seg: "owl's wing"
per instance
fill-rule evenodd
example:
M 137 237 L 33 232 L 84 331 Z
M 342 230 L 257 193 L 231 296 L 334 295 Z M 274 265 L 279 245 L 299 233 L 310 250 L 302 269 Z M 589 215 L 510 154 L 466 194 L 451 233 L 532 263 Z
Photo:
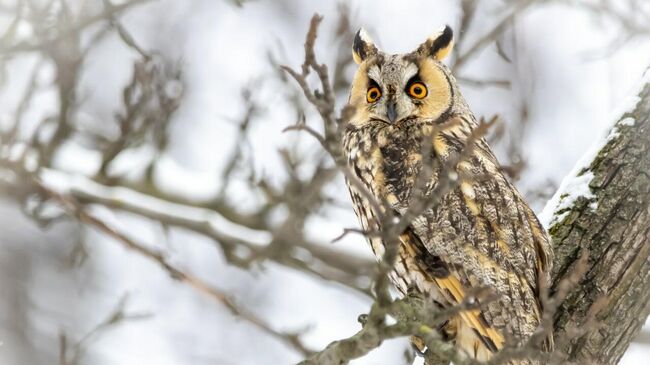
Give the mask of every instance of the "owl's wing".
M 438 256 L 434 255 L 427 251 L 422 242 L 415 233 L 412 228 L 408 228 L 400 238 L 405 247 L 413 247 L 419 252 L 425 252 L 426 257 L 421 258 L 427 272 L 430 275 L 440 294 L 451 305 L 457 305 L 463 302 L 469 293 L 466 289 L 470 289 L 466 279 L 466 273 L 460 268 L 451 266 Z M 467 326 L 471 328 L 484 345 L 492 352 L 497 352 L 503 345 L 505 341 L 503 335 L 488 323 L 485 316 L 482 311 L 478 309 L 459 312 L 459 317 Z
M 539 278 L 548 280 L 550 257 L 548 237 L 534 214 L 513 186 L 507 181 L 485 141 L 480 141 L 469 158 L 469 163 L 464 165 L 467 170 L 462 172 L 460 186 L 443 197 L 440 202 L 412 222 L 413 238 L 421 241 L 429 254 L 440 258 L 449 269 L 449 276 L 433 279 L 450 304 L 457 304 L 463 301 L 472 288 L 488 287 L 494 291 L 498 299 L 483 306 L 480 311 L 472 311 L 461 314 L 462 320 L 476 332 L 486 342 L 492 342 L 495 348 L 501 348 L 504 342 L 503 332 L 518 338 L 527 337 L 535 331 L 539 323 L 541 308 L 538 283 Z M 463 176 L 476 176 L 475 180 L 463 180 Z M 453 146 L 449 145 L 447 150 L 453 150 Z

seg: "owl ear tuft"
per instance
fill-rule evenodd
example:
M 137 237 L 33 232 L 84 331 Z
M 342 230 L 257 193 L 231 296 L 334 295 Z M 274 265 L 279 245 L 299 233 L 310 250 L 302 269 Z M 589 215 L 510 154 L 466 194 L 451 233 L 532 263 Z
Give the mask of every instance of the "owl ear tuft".
M 416 52 L 422 55 L 431 57 L 437 60 L 442 60 L 450 53 L 453 48 L 454 43 L 453 40 L 453 31 L 447 24 L 445 27 L 432 35 L 422 44 L 418 48 Z
M 360 28 L 356 34 L 353 43 L 352 52 L 354 61 L 358 64 L 375 55 L 379 52 L 373 41 L 364 29 Z

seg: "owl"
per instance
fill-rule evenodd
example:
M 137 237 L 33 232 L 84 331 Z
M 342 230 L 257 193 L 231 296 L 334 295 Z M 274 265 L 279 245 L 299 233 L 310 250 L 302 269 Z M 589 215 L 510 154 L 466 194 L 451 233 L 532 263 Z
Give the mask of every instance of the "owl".
M 548 282 L 553 258 L 549 236 L 515 187 L 506 178 L 486 141 L 472 134 L 479 125 L 462 96 L 458 86 L 448 67 L 441 61 L 453 48 L 453 31 L 448 26 L 429 38 L 411 53 L 389 54 L 380 51 L 362 28 L 356 35 L 353 45 L 353 56 L 358 68 L 352 83 L 342 135 L 343 148 L 349 165 L 366 189 L 356 189 L 357 184 L 348 184 L 355 211 L 365 231 L 381 230 L 380 214 L 389 208 L 396 217 L 406 214 L 410 203 L 423 199 L 445 181 L 453 183 L 432 206 L 414 219 L 400 236 L 398 257 L 389 277 L 402 295 L 412 291 L 424 294 L 443 309 L 456 305 L 479 288 L 486 288 L 494 293 L 495 301 L 487 301 L 477 309 L 464 311 L 449 319 L 440 330 L 467 357 L 482 361 L 488 360 L 506 345 L 520 345 L 539 328 L 542 313 L 540 287 Z M 368 235 L 370 247 L 379 261 L 385 250 L 384 241 L 377 235 Z M 532 359 L 511 360 L 510 364 L 536 364 Z M 540 347 L 549 351 L 553 345 L 550 336 Z M 380 204 L 370 205 L 368 191 Z

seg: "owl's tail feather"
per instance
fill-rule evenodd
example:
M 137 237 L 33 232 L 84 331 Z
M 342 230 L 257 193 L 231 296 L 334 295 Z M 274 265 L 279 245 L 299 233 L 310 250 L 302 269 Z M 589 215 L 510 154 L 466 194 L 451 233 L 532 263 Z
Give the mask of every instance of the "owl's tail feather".
M 471 337 L 477 337 L 490 352 L 494 353 L 503 347 L 505 340 L 502 334 L 487 323 L 484 318 L 480 310 L 474 309 L 460 312 L 458 316 L 461 322 L 459 326 L 467 327 L 475 335 Z M 441 289 L 452 299 L 452 303 L 461 303 L 465 298 L 465 293 L 460 282 L 454 274 L 441 278 L 434 278 L 434 280 Z
M 488 361 L 498 349 L 495 349 L 495 345 L 492 340 L 482 335 L 468 324 L 462 318 L 458 317 L 457 322 L 456 346 L 460 351 L 464 353 L 469 357 L 479 361 Z

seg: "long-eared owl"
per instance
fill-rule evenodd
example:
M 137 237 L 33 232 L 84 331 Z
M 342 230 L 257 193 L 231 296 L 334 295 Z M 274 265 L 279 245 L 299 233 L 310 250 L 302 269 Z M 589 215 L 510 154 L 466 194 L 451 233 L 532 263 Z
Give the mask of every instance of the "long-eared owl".
M 506 345 L 520 345 L 538 329 L 542 313 L 540 287 L 549 281 L 552 259 L 550 239 L 533 212 L 516 189 L 506 178 L 486 141 L 472 134 L 479 125 L 465 102 L 449 69 L 441 61 L 453 47 L 452 28 L 446 27 L 429 38 L 412 53 L 392 55 L 380 51 L 362 29 L 357 33 L 353 46 L 353 58 L 359 66 L 352 84 L 343 135 L 343 144 L 349 165 L 374 198 L 386 204 L 377 205 L 384 211 L 388 206 L 398 218 L 406 213 L 410 202 L 422 199 L 444 181 L 455 180 L 433 205 L 414 219 L 399 237 L 399 254 L 390 278 L 402 295 L 411 289 L 425 294 L 443 308 L 461 303 L 476 288 L 489 288 L 497 300 L 489 301 L 477 309 L 464 311 L 449 320 L 441 331 L 456 344 L 456 348 L 470 358 L 486 361 Z M 356 213 L 365 231 L 381 230 L 381 221 L 364 194 L 348 183 Z M 369 235 L 368 240 L 375 255 L 380 260 L 385 250 L 384 243 L 379 235 Z M 508 362 L 512 364 L 536 364 L 531 358 Z M 552 349 L 552 338 L 548 337 L 541 346 L 546 350 Z M 417 187 L 426 171 L 424 188 Z

